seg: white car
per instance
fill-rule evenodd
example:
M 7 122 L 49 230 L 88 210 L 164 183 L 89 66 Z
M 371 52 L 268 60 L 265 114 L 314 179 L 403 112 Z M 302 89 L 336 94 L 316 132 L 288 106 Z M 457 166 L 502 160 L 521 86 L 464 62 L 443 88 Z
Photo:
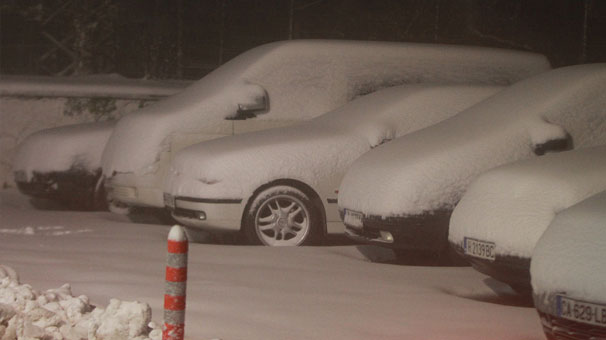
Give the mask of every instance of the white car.
M 178 95 L 127 116 L 119 121 L 103 154 L 102 163 L 108 195 L 114 204 L 129 207 L 164 208 L 163 183 L 170 161 L 178 150 L 190 145 L 219 137 L 274 127 L 279 127 L 306 120 L 336 108 L 355 98 L 382 88 L 401 84 L 434 82 L 451 83 L 498 84 L 505 85 L 549 69 L 549 64 L 543 56 L 531 53 L 462 46 L 400 43 L 309 40 L 270 43 L 253 49 L 231 60 Z
M 51 199 L 61 202 L 74 209 L 86 209 L 101 208 L 105 206 L 105 196 L 99 181 L 101 177 L 101 157 L 104 148 L 112 132 L 115 122 L 77 124 L 42 130 L 27 137 L 20 145 L 13 162 L 14 176 L 16 184 L 21 192 L 35 198 Z
M 499 167 L 486 172 L 473 182 L 453 212 L 450 224 L 449 243 L 472 264 L 475 269 L 506 283 L 522 294 L 530 294 L 530 262 L 534 247 L 557 213 L 601 191 L 606 190 L 606 146 L 597 146 L 552 154 Z
M 353 101 L 333 111 L 306 122 L 287 127 L 229 137 L 198 144 L 182 150 L 173 161 L 171 173 L 167 176 L 166 201 L 176 219 L 186 225 L 211 230 L 243 231 L 251 243 L 273 246 L 305 244 L 320 240 L 327 231 L 327 225 L 331 226 L 329 231 L 342 233 L 344 229 L 336 207 L 337 188 L 346 169 L 357 157 L 375 147 L 401 135 L 426 127 L 447 118 L 497 92 L 502 87 L 490 86 L 440 85 L 406 85 L 381 90 Z
M 428 128 L 407 135 L 363 155 L 348 170 L 340 186 L 338 200 L 349 235 L 354 238 L 396 249 L 397 255 L 405 255 L 413 251 L 444 254 L 449 250 L 447 239 L 450 214 L 470 183 L 484 171 L 500 165 L 537 156 L 546 152 L 606 144 L 606 64 L 589 64 L 556 69 L 519 82 L 453 117 Z
M 606 192 L 601 192 L 572 207 L 558 213 L 535 247 L 530 269 L 535 307 L 539 313 L 544 331 L 548 339 L 606 339 L 606 260 Z

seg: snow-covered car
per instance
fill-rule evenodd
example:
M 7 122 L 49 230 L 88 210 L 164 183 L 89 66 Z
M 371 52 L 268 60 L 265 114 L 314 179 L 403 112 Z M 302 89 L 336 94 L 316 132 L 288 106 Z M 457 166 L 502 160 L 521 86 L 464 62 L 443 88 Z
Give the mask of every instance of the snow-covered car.
M 101 176 L 101 157 L 106 143 L 111 135 L 115 122 L 99 122 L 93 123 L 74 124 L 40 130 L 25 138 L 19 145 L 12 163 L 15 181 L 21 192 L 32 197 L 54 200 L 66 204 L 69 208 L 83 210 L 106 208 L 106 201 L 103 185 L 99 180 Z M 137 106 L 150 104 L 157 100 L 181 91 L 189 82 L 183 81 L 158 81 L 123 78 L 117 74 L 64 77 L 16 76 L 3 76 L 0 80 L 0 95 L 20 98 L 61 97 L 69 98 L 100 99 L 112 98 L 111 102 L 117 105 L 111 115 L 122 115 Z M 49 120 L 43 120 L 33 126 L 48 124 Z M 95 109 L 88 108 L 86 116 L 92 115 Z M 41 101 L 36 106 L 42 107 L 46 101 Z M 67 101 L 65 108 L 73 108 Z M 15 111 L 14 107 L 2 108 Z M 78 112 L 84 108 L 78 106 Z M 48 112 L 49 118 L 54 115 Z M 45 116 L 44 112 L 37 112 Z
M 251 243 L 269 245 L 299 245 L 320 240 L 328 231 L 343 233 L 344 229 L 336 208 L 337 188 L 347 167 L 362 154 L 377 146 L 402 135 L 436 123 L 453 115 L 499 91 L 502 87 L 492 86 L 445 85 L 404 85 L 381 90 L 357 99 L 339 108 L 309 121 L 287 127 L 239 135 L 201 143 L 182 150 L 173 161 L 165 189 L 166 202 L 174 218 L 186 225 L 213 230 L 242 231 Z
M 170 161 L 178 150 L 190 145 L 215 138 L 274 127 L 279 127 L 306 120 L 336 108 L 355 98 L 375 91 L 380 88 L 409 83 L 445 82 L 505 85 L 550 69 L 548 61 L 541 55 L 523 52 L 471 47 L 402 43 L 310 40 L 296 40 L 267 44 L 253 49 L 229 61 L 180 94 L 123 118 L 118 123 L 103 154 L 102 162 L 108 196 L 114 204 L 129 207 L 163 208 L 163 182 L 169 168 Z
M 547 155 L 498 167 L 481 175 L 471 185 L 455 209 L 450 222 L 449 241 L 455 250 L 466 257 L 475 269 L 506 283 L 521 293 L 530 293 L 530 263 L 533 250 L 537 242 L 557 213 L 601 191 L 606 190 L 606 146 L 597 146 Z
M 606 138 L 606 64 L 589 64 L 556 69 L 519 82 L 451 118 L 425 129 L 407 135 L 365 154 L 352 164 L 340 185 L 338 203 L 350 237 L 396 249 L 397 255 L 404 255 L 413 251 L 442 254 L 449 249 L 447 240 L 449 220 L 453 209 L 471 182 L 484 171 L 500 165 L 537 156 L 545 152 L 605 144 Z
M 74 209 L 89 209 L 105 207 L 105 195 L 99 181 L 101 176 L 101 157 L 105 146 L 112 132 L 115 122 L 92 123 L 77 124 L 42 130 L 27 137 L 20 145 L 15 157 L 13 164 L 15 182 L 21 192 L 35 198 L 51 199 L 61 202 Z
M 530 268 L 532 283 L 534 304 L 539 313 L 544 331 L 548 339 L 606 339 L 606 261 L 606 192 L 601 192 L 572 207 L 558 213 L 535 247 Z

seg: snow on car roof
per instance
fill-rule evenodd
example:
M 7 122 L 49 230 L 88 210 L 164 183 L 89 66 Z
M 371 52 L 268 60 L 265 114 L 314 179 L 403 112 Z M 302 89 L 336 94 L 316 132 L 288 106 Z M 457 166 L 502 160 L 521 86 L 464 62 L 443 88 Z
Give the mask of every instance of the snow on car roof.
M 347 167 L 360 155 L 383 142 L 443 120 L 501 90 L 501 86 L 435 85 L 404 85 L 381 90 L 353 101 L 333 111 L 306 122 L 282 128 L 262 131 L 209 141 L 192 146 L 179 152 L 172 164 L 171 174 L 167 180 L 166 191 L 178 196 L 195 196 L 203 192 L 205 198 L 246 198 L 257 188 L 273 180 L 286 178 L 300 180 L 314 187 L 330 176 L 340 177 Z
M 559 212 L 538 243 L 533 254 L 530 268 L 532 285 L 534 293 L 539 296 L 551 293 L 564 293 L 573 298 L 595 303 L 606 303 L 606 269 L 604 261 L 606 249 L 606 192 L 601 192 L 568 209 Z
M 76 124 L 41 130 L 27 137 L 20 145 L 13 163 L 13 170 L 18 171 L 25 171 L 28 179 L 34 171 L 43 173 L 57 171 L 64 171 L 74 167 L 88 171 L 93 171 L 100 168 L 103 150 L 112 132 L 115 121 Z
M 161 152 L 169 149 L 169 139 L 175 134 L 210 130 L 216 132 L 222 129 L 212 123 L 235 115 L 239 104 L 267 92 L 269 96 L 270 108 L 268 112 L 260 115 L 257 119 L 301 120 L 313 117 L 331 110 L 360 95 L 372 92 L 378 88 L 407 83 L 434 82 L 499 84 L 508 84 L 548 69 L 550 65 L 544 56 L 530 53 L 487 48 L 407 43 L 310 40 L 299 40 L 267 44 L 253 49 L 233 59 L 181 93 L 157 104 L 125 117 L 119 122 L 103 156 L 104 173 L 111 175 L 114 171 L 145 173 L 152 172 Z
M 540 144 L 554 138 L 571 138 L 575 148 L 606 143 L 606 64 L 591 64 L 556 69 L 519 82 L 459 114 L 433 126 L 402 137 L 388 144 L 381 146 L 359 158 L 349 169 L 340 186 L 339 201 L 340 207 L 361 211 L 368 215 L 397 216 L 421 214 L 439 209 L 452 209 L 471 181 L 481 173 L 493 167 L 534 156 L 532 144 Z
M 536 243 L 557 213 L 601 191 L 606 190 L 606 146 L 598 146 L 547 155 L 502 166 L 486 172 L 473 182 L 455 209 L 450 221 L 449 236 L 450 243 L 462 244 L 464 236 L 495 243 L 495 254 L 530 258 Z

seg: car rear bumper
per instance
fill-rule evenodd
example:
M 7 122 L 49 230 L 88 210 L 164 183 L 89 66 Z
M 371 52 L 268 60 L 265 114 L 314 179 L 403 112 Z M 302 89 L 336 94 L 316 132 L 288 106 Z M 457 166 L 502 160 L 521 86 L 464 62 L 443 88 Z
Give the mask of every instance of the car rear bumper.
M 346 224 L 346 235 L 355 240 L 379 245 L 392 248 L 403 249 L 429 251 L 434 251 L 438 252 L 442 250 L 446 244 L 448 232 L 448 224 L 451 212 L 450 210 L 439 210 L 431 213 L 400 217 L 389 217 L 385 218 L 371 215 L 362 217 L 362 227 L 358 227 Z M 344 210 L 340 210 L 341 219 L 344 220 Z
M 181 223 L 190 227 L 213 231 L 239 231 L 241 227 L 241 219 L 243 210 L 242 199 L 207 199 L 201 198 L 173 196 L 165 194 L 164 199 L 165 205 L 169 210 L 174 218 Z

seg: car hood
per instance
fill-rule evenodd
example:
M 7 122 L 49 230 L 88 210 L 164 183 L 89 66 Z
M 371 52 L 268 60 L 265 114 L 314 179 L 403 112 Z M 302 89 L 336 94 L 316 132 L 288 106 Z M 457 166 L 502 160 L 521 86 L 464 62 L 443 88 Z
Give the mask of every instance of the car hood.
M 503 166 L 489 171 L 480 176 L 469 188 L 453 212 L 450 223 L 449 239 L 451 243 L 463 245 L 464 236 L 495 243 L 495 254 L 501 255 L 530 258 L 535 245 L 557 213 L 601 191 L 606 190 L 606 146 L 598 146 L 548 155 Z
M 530 272 L 533 290 L 535 296 L 548 298 L 548 294 L 563 293 L 572 298 L 594 303 L 606 304 L 606 272 L 604 268 L 604 251 L 606 247 L 606 192 L 602 192 L 566 210 L 559 212 L 539 241 L 532 256 Z
M 606 105 L 606 64 L 595 64 L 568 67 L 550 71 L 517 83 L 482 102 L 436 125 L 404 136 L 363 155 L 348 170 L 339 189 L 339 207 L 363 212 L 367 215 L 390 216 L 403 216 L 427 213 L 440 209 L 452 209 L 473 179 L 486 170 L 504 164 L 534 156 L 533 145 L 540 145 L 550 140 L 570 138 L 576 147 L 606 144 L 606 113 L 603 109 Z
M 47 173 L 48 172 L 65 171 L 76 168 L 92 172 L 99 170 L 101 163 L 101 155 L 115 125 L 114 121 L 108 122 L 80 124 L 71 125 L 42 130 L 27 137 L 19 146 L 13 164 L 13 170 L 18 171 L 24 171 L 29 179 L 33 172 Z
M 172 162 L 170 173 L 167 177 L 165 191 L 178 196 L 188 196 L 210 198 L 242 198 L 251 194 L 254 189 L 275 179 L 286 178 L 299 180 L 316 187 L 328 174 L 342 173 L 347 166 L 362 153 L 370 149 L 368 142 L 361 137 L 305 123 L 294 126 L 222 138 L 198 144 L 181 150 Z

